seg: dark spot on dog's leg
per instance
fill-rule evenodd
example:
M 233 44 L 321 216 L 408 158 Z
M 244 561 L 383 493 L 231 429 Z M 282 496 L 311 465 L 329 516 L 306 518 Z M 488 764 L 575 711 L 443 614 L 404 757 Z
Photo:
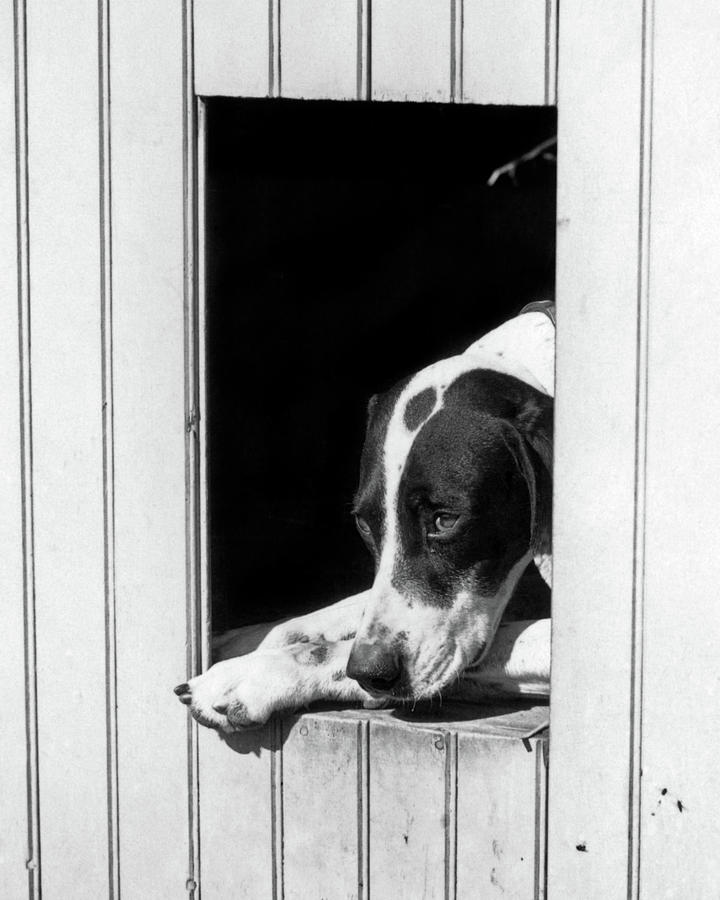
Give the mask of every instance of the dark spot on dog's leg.
M 345 670 L 338 670 L 332 673 L 332 681 L 337 682 L 343 680 L 345 677 Z
M 393 639 L 392 644 L 393 648 L 397 653 L 402 654 L 404 650 L 408 640 L 408 633 L 402 629 L 401 631 L 397 632 Z
M 327 658 L 329 650 L 327 644 L 319 644 L 313 647 L 310 652 L 310 657 L 314 665 L 319 665 L 325 662 Z
M 663 788 L 660 793 L 661 793 L 662 796 L 665 796 L 668 792 L 667 788 Z
M 682 813 L 685 809 L 684 805 L 681 800 L 678 800 L 676 804 L 679 811 L 680 812 Z
M 581 843 L 576 845 L 576 850 L 580 852 L 587 852 L 587 848 L 585 843 Z
M 285 640 L 289 644 L 300 643 L 304 643 L 309 641 L 309 636 L 306 635 L 300 632 L 289 632 Z

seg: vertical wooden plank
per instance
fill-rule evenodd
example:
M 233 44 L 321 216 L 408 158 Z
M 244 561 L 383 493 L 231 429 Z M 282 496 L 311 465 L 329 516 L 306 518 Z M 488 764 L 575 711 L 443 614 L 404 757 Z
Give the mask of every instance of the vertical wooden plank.
M 639 572 L 636 563 L 636 504 L 638 480 L 638 290 L 641 262 L 641 169 L 645 138 L 641 133 L 643 82 L 643 4 L 607 2 L 564 3 L 560 29 L 557 289 L 558 318 L 555 465 L 552 704 L 548 852 L 548 894 L 554 898 L 625 898 L 632 852 L 627 840 L 633 816 L 631 800 L 637 763 L 634 727 L 636 605 Z M 607 123 L 612 122 L 613 142 L 605 141 Z
M 538 740 L 528 742 L 461 733 L 458 738 L 458 855 L 457 894 L 459 898 L 474 896 L 486 898 L 505 896 L 516 898 L 531 898 L 535 897 L 538 841 L 536 814 L 537 777 L 538 773 L 537 754 L 543 752 Z
M 464 74 L 464 0 L 451 0 L 450 18 L 451 22 L 450 71 L 450 98 L 452 102 L 461 102 L 464 94 L 463 78 Z
M 369 799 L 371 828 L 370 833 L 370 896 L 416 899 L 444 897 L 446 888 L 446 827 L 453 827 L 446 819 L 446 777 L 448 736 L 443 732 L 429 730 L 422 731 L 396 724 L 372 721 L 370 733 L 370 770 Z
M 202 900 L 225 900 L 229 897 L 268 900 L 273 896 L 272 819 L 271 730 L 270 726 L 258 734 L 229 737 L 227 745 L 206 729 L 200 732 L 200 751 L 203 775 L 201 797 Z
M 371 95 L 371 0 L 357 0 L 357 100 L 369 100 Z
M 535 833 L 536 838 L 535 855 L 535 887 L 534 900 L 544 900 L 547 896 L 547 842 L 548 820 L 548 770 L 549 736 L 547 735 L 534 744 L 536 763 Z
M 557 92 L 558 46 L 558 23 L 559 13 L 558 4 L 559 0 L 546 0 L 546 12 L 545 35 L 546 46 L 545 61 L 545 104 L 554 105 L 558 103 Z
M 541 105 L 547 103 L 546 82 L 549 0 L 464 0 L 464 40 L 463 99 L 470 102 L 490 104 Z
M 358 741 L 358 786 L 357 790 L 358 810 L 358 900 L 367 900 L 370 896 L 370 748 L 369 742 L 370 726 L 368 719 L 360 722 Z
M 197 231 L 197 293 L 198 413 L 196 417 L 196 429 L 198 440 L 198 532 L 197 537 L 199 544 L 199 646 L 198 672 L 206 671 L 212 663 L 211 641 L 212 633 L 212 601 L 210 590 L 209 505 L 208 482 L 209 449 L 208 442 L 208 409 L 207 360 L 209 351 L 207 327 L 206 252 L 206 219 L 207 207 L 206 184 L 207 119 L 205 101 L 197 98 Z
M 204 339 L 204 314 L 200 311 L 199 271 L 199 178 L 200 142 L 205 137 L 199 133 L 198 102 L 194 92 L 194 65 L 193 0 L 183 0 L 182 45 L 183 172 L 184 344 L 185 495 L 186 645 L 186 673 L 195 675 L 208 648 L 202 646 L 206 636 L 207 586 L 208 573 L 204 549 L 207 539 L 207 508 L 205 460 L 205 428 L 200 422 L 204 407 L 204 354 L 200 349 Z M 200 878 L 199 814 L 199 749 L 197 724 L 189 719 L 186 726 L 187 744 L 188 824 L 188 866 L 186 889 L 191 898 L 199 896 Z
M 451 37 L 452 29 L 450 0 L 393 0 L 393 3 L 382 2 L 374 4 L 372 10 L 372 98 L 378 100 L 449 101 L 451 96 Z
M 358 67 L 357 12 L 356 2 L 338 3 L 334 0 L 282 0 L 280 21 L 282 84 L 281 92 L 283 97 L 333 99 L 354 99 L 357 94 Z
M 268 59 L 270 51 L 269 0 L 194 0 L 195 63 L 195 92 L 202 96 L 220 95 L 254 97 L 267 96 L 269 92 L 268 75 Z
M 113 300 L 115 443 L 115 503 L 120 849 L 123 894 L 129 897 L 185 895 L 193 868 L 192 830 L 193 805 L 187 789 L 191 755 L 185 715 L 179 713 L 170 689 L 187 675 L 185 598 L 186 585 L 185 308 L 185 234 L 184 72 L 187 65 L 183 5 L 171 0 L 154 3 L 113 2 L 111 9 Z
M 98 99 L 99 137 L 100 286 L 103 459 L 103 497 L 105 617 L 106 707 L 108 839 L 108 893 L 112 898 L 120 896 L 120 882 L 117 711 L 116 621 L 115 570 L 114 430 L 112 291 L 111 178 L 110 77 L 110 0 L 102 0 L 98 5 L 98 43 L 99 95 Z
M 32 586 L 32 546 L 23 553 L 26 519 L 32 514 L 27 502 L 33 492 L 23 475 L 23 449 L 29 438 L 27 406 L 29 387 L 20 354 L 26 355 L 30 338 L 25 329 L 26 316 L 21 313 L 20 303 L 27 307 L 26 279 L 17 277 L 26 264 L 24 243 L 26 207 L 25 190 L 17 190 L 25 182 L 25 128 L 24 105 L 25 82 L 23 8 L 19 3 L 17 20 L 10 3 L 0 6 L 0 157 L 5 161 L 0 170 L 0 407 L 3 411 L 3 438 L 0 443 L 0 553 L 3 562 L 0 571 L 0 631 L 3 636 L 3 651 L 0 655 L 0 677 L 4 686 L 3 706 L 5 721 L 13 726 L 0 729 L 0 795 L 3 799 L 0 826 L 0 883 L 8 897 L 37 896 L 33 875 L 36 871 L 25 866 L 36 864 L 37 821 L 34 808 L 35 744 L 33 702 L 26 714 L 26 695 L 34 702 L 34 690 L 27 683 L 25 663 L 26 577 Z M 28 753 L 32 755 L 33 765 L 29 766 Z M 28 773 L 34 791 L 29 791 Z
M 38 714 L 40 739 L 39 791 L 41 800 L 42 890 L 47 896 L 75 896 L 81 884 L 86 896 L 104 896 L 108 889 L 105 686 L 104 529 L 100 280 L 98 72 L 98 6 L 74 0 L 59 7 L 36 2 L 28 3 L 28 39 L 29 217 L 32 339 L 32 411 Z
M 303 900 L 307 897 L 358 897 L 358 767 L 362 760 L 359 750 L 360 722 L 307 715 L 298 719 L 286 721 L 283 751 L 284 893 L 285 900 Z
M 657 0 L 649 23 L 651 98 L 652 180 L 649 262 L 649 309 L 646 539 L 642 701 L 642 779 L 640 895 L 645 900 L 661 897 L 713 897 L 720 883 L 720 829 L 716 799 L 720 790 L 720 765 L 717 752 L 719 685 L 717 675 L 717 648 L 720 643 L 718 588 L 720 581 L 720 540 L 717 524 L 720 495 L 717 460 L 720 437 L 720 400 L 716 391 L 720 337 L 720 312 L 716 300 L 720 274 L 717 215 L 720 198 L 720 172 L 708 159 L 708 149 L 720 145 L 720 59 L 717 53 L 718 27 L 717 6 L 705 0 L 688 8 Z

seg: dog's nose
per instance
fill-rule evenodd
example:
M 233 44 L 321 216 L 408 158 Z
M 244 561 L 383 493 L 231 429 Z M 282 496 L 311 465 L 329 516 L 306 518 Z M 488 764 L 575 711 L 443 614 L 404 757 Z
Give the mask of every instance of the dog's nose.
M 392 650 L 383 644 L 367 642 L 355 644 L 350 655 L 346 671 L 347 676 L 357 681 L 363 688 L 372 692 L 389 693 L 399 683 L 402 672 L 402 666 L 399 656 Z

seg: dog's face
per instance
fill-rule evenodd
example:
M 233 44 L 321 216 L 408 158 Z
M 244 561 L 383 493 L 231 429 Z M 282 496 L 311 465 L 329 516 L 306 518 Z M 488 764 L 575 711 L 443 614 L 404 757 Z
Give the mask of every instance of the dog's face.
M 410 699 L 434 696 L 452 682 L 465 668 L 478 662 L 492 641 L 504 609 L 522 572 L 549 535 L 552 400 L 506 372 L 474 367 L 464 355 L 437 363 L 371 403 L 355 509 L 358 530 L 375 560 L 376 574 L 372 592 L 349 660 L 348 673 L 372 693 Z

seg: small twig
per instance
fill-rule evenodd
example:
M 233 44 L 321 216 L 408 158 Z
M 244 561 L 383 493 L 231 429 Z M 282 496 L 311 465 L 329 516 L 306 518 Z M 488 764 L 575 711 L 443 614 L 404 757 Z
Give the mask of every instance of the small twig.
M 554 155 L 546 152 L 557 143 L 557 136 L 547 139 L 526 153 L 504 165 L 494 170 L 487 181 L 487 185 L 492 188 L 503 175 L 508 175 L 514 184 L 516 184 L 516 172 L 518 167 L 539 157 L 549 160 L 554 160 Z

